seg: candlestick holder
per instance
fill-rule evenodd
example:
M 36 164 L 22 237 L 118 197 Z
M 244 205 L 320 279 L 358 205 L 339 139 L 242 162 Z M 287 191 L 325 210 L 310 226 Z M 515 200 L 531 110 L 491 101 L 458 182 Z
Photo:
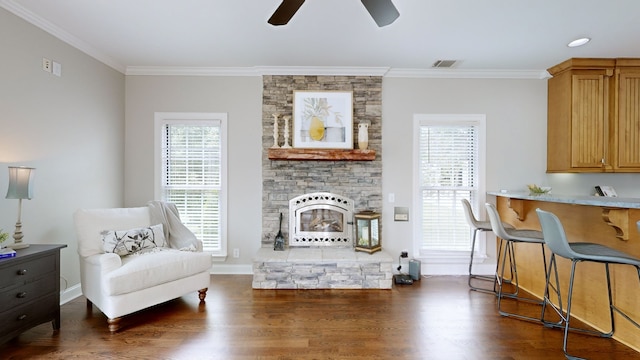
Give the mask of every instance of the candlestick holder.
M 281 114 L 276 113 L 272 115 L 274 118 L 273 138 L 274 143 L 272 147 L 270 148 L 279 148 L 278 139 L 279 135 L 278 124 L 278 119 L 280 115 Z
M 290 144 L 289 143 L 289 121 L 291 118 L 292 117 L 288 115 L 284 115 L 283 118 L 285 122 L 284 127 L 284 143 L 282 147 L 283 148 L 291 148 Z

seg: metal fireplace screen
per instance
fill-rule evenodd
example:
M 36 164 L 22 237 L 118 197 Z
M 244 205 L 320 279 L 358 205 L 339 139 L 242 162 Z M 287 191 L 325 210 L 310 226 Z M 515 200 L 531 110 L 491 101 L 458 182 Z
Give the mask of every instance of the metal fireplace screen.
M 324 192 L 301 195 L 289 201 L 289 246 L 314 247 L 326 246 L 337 247 L 353 247 L 353 201 L 343 196 Z

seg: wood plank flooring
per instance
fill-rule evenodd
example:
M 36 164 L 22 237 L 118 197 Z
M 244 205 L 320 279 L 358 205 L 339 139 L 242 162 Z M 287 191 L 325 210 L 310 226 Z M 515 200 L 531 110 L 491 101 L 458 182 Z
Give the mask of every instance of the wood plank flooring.
M 205 305 L 199 305 L 197 292 L 124 318 L 122 330 L 112 336 L 108 331 L 105 317 L 96 307 L 88 311 L 83 296 L 62 306 L 62 324 L 60 332 L 54 333 L 49 322 L 41 325 L 0 346 L 0 358 L 5 359 L 281 359 L 493 359 L 564 359 L 562 351 L 562 331 L 527 322 L 497 315 L 495 295 L 469 291 L 466 277 L 444 276 L 425 277 L 412 285 L 396 286 L 391 290 L 252 290 L 249 275 L 213 275 Z M 590 359 L 640 359 L 639 353 L 613 340 L 571 333 L 572 346 L 577 353 Z

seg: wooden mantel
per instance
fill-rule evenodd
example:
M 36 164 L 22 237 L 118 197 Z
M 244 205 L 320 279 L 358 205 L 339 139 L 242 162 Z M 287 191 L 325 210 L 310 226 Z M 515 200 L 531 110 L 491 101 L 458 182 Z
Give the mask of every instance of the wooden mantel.
M 271 160 L 306 160 L 329 161 L 371 161 L 375 160 L 376 153 L 375 150 L 368 149 L 364 150 L 356 149 L 350 150 L 352 149 L 305 149 L 283 148 L 268 148 L 268 158 Z

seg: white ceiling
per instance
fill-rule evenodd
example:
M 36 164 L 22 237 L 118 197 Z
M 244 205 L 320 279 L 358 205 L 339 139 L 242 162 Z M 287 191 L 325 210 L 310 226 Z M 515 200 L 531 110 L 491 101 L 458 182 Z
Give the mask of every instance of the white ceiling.
M 0 5 L 111 66 L 125 73 L 138 67 L 183 68 L 328 67 L 363 67 L 405 70 L 430 69 L 432 64 L 438 59 L 457 60 L 456 71 L 542 71 L 570 57 L 640 57 L 640 0 L 392 0 L 401 14 L 396 23 L 379 29 L 359 0 L 307 0 L 287 26 L 275 27 L 267 24 L 267 19 L 280 4 L 281 0 L 0 0 Z M 590 36 L 593 41 L 580 48 L 569 48 L 565 45 L 576 37 Z

